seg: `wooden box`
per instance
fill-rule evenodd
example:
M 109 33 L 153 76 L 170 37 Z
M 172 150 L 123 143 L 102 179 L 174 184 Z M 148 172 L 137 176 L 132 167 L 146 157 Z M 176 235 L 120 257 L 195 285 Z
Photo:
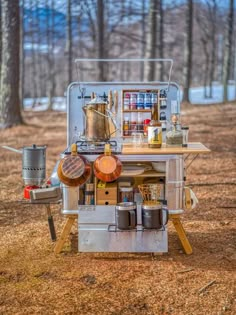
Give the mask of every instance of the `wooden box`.
M 117 183 L 107 183 L 104 185 L 106 186 L 101 188 L 97 187 L 96 194 L 96 204 L 101 205 L 101 204 L 105 205 L 115 205 L 117 202 Z

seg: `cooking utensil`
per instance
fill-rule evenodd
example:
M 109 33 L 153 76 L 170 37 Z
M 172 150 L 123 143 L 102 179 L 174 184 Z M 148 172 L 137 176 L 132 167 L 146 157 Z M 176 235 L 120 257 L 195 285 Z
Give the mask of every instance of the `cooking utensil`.
M 111 111 L 108 109 L 108 105 L 107 102 L 102 100 L 98 97 L 96 97 L 84 106 L 82 108 L 85 114 L 86 120 L 85 136 L 87 141 L 106 141 L 110 139 L 111 131 L 110 133 L 109 122 L 111 119 L 112 123 L 115 123 L 112 117 Z
M 117 179 L 120 175 L 122 170 L 122 166 L 121 162 L 116 156 L 112 155 L 111 154 L 110 144 L 105 144 L 104 154 L 100 155 L 94 162 L 93 168 L 95 176 L 102 181 L 107 182 L 111 182 Z
M 57 170 L 58 176 L 61 182 L 68 186 L 79 186 L 84 184 L 89 178 L 91 174 L 91 168 L 90 164 L 84 156 L 80 155 L 77 154 L 77 146 L 76 144 L 72 144 L 71 149 L 71 155 L 64 157 L 60 162 Z
M 8 146 L 1 146 L 4 148 L 20 154 L 22 154 L 22 177 L 26 186 L 35 186 L 33 185 L 39 186 L 45 181 L 46 175 L 46 146 L 38 146 L 34 144 L 32 146 L 24 147 L 23 148 L 19 150 L 12 148 Z

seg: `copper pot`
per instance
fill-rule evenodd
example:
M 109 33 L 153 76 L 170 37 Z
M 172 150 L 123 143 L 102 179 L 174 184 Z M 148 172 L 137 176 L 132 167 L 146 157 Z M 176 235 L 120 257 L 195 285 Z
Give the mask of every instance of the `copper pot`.
M 122 166 L 121 162 L 116 156 L 112 155 L 111 156 L 110 144 L 106 144 L 105 147 L 104 154 L 99 156 L 94 162 L 93 168 L 95 176 L 102 181 L 107 182 L 111 182 L 116 180 L 120 175 L 122 170 Z
M 77 146 L 76 144 L 72 144 L 71 149 L 71 155 L 69 155 L 63 158 L 60 162 L 58 166 L 57 173 L 59 178 L 61 182 L 68 186 L 80 186 L 84 184 L 89 178 L 91 174 L 91 166 L 87 159 L 86 158 L 82 156 L 77 154 Z

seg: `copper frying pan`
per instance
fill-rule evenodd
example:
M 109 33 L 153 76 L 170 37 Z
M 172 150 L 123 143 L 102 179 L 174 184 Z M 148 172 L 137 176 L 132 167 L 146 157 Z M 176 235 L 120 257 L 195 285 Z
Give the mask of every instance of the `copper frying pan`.
M 104 154 L 100 155 L 94 162 L 93 168 L 95 176 L 102 181 L 107 182 L 111 182 L 116 180 L 120 175 L 122 170 L 122 166 L 121 162 L 116 156 L 112 155 L 111 154 L 110 144 L 105 144 L 105 147 Z
M 76 144 L 72 144 L 71 149 L 71 155 L 69 155 L 63 158 L 60 162 L 57 170 L 58 176 L 61 182 L 68 186 L 80 186 L 84 184 L 89 178 L 91 174 L 91 166 L 90 164 L 85 157 L 82 156 L 77 154 L 77 146 Z

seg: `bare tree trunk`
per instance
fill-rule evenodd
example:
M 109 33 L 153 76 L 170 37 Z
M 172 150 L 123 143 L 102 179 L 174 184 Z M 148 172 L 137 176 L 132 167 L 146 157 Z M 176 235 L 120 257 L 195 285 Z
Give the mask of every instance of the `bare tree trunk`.
M 72 82 L 72 36 L 71 17 L 71 0 L 67 0 L 67 17 L 66 34 L 67 34 L 66 41 L 66 52 L 67 56 L 68 72 L 68 84 Z
M 97 29 L 98 37 L 97 35 L 98 41 L 97 45 L 98 49 L 98 57 L 99 59 L 103 59 L 105 58 L 104 47 L 105 46 L 104 39 L 104 5 L 103 0 L 97 0 Z M 105 81 L 105 66 L 103 62 L 98 62 L 98 80 L 101 81 Z
M 29 4 L 30 4 L 31 14 L 31 24 L 30 22 L 31 28 L 31 68 L 30 66 L 31 74 L 32 92 L 33 103 L 32 107 L 35 107 L 36 103 L 37 93 L 36 71 L 36 64 L 35 45 L 35 24 L 36 22 L 34 16 L 33 18 L 34 5 L 35 5 L 32 0 L 31 0 Z
M 149 59 L 154 58 L 156 57 L 156 53 L 157 35 L 157 16 L 158 0 L 150 0 L 149 12 L 148 17 L 148 32 L 147 39 L 146 52 L 145 57 Z M 145 68 L 144 75 L 145 81 L 154 81 L 155 79 L 155 64 L 152 62 L 148 62 L 145 64 Z
M 145 24 L 146 26 L 145 19 L 145 15 L 146 17 L 145 10 L 145 0 L 142 0 L 142 13 L 141 30 L 141 41 L 142 39 L 141 48 L 141 57 L 144 58 L 145 56 L 146 37 L 145 31 L 146 33 L 146 29 Z M 144 62 L 141 62 L 140 65 L 140 80 L 143 81 L 144 79 Z
M 204 98 L 208 98 L 209 97 L 208 94 L 207 90 L 208 82 L 209 65 L 209 53 L 207 47 L 208 40 L 207 42 L 207 40 L 202 38 L 201 41 L 202 41 L 203 49 L 205 57 L 205 63 L 203 71 L 204 75 Z
M 55 23 L 54 4 L 55 4 L 54 0 L 51 0 L 51 9 L 52 13 L 50 19 L 51 17 L 51 28 L 50 32 L 48 29 L 49 34 L 48 35 L 48 65 L 49 69 L 48 88 L 48 109 L 51 110 L 52 110 L 53 106 L 53 98 L 55 95 L 55 87 L 56 89 L 55 82 L 55 71 L 54 52 L 54 35 Z
M 209 97 L 212 98 L 213 94 L 213 85 L 215 70 L 216 52 L 216 23 L 217 5 L 216 0 L 212 0 L 213 4 L 213 6 L 211 14 L 211 55 L 210 74 L 210 86 Z
M 22 0 L 21 5 L 20 24 L 21 28 L 20 26 L 20 83 L 19 81 L 20 89 L 19 87 L 20 94 L 20 98 L 21 108 L 24 109 L 24 79 L 25 63 L 24 44 L 24 2 L 26 1 Z
M 20 80 L 19 70 L 20 58 L 19 60 L 20 44 L 20 24 L 19 5 L 18 1 L 1 0 L 2 8 L 2 55 L 1 78 L 0 112 L 0 119 L 1 127 L 4 128 L 10 127 L 14 125 L 23 124 L 20 108 L 19 89 L 19 78 Z
M 192 44 L 193 24 L 193 0 L 188 0 L 187 2 L 186 23 L 185 46 L 184 53 L 185 57 L 184 64 L 184 74 L 183 72 L 184 78 L 184 79 L 183 101 L 190 102 L 189 93 L 189 91 L 191 83 L 191 79 L 192 61 Z
M 233 27 L 234 7 L 234 0 L 230 0 L 229 5 L 228 21 L 227 26 L 227 34 L 225 42 L 224 60 L 223 69 L 223 100 L 225 103 L 228 99 L 228 82 L 230 74 L 231 62 L 232 43 L 233 39 L 232 40 L 233 31 Z
M 163 59 L 164 57 L 164 15 L 163 4 L 163 0 L 159 0 L 158 18 L 159 24 L 159 41 L 158 45 L 159 49 L 159 58 Z M 160 62 L 159 69 L 159 79 L 160 81 L 164 81 L 164 63 L 162 62 Z
M 2 4 L 0 1 L 0 85 L 1 83 L 1 72 L 2 56 L 2 16 L 1 18 L 2 14 Z M 1 90 L 1 85 L 0 87 L 0 92 Z
M 37 78 L 38 82 L 37 87 L 38 85 L 38 91 L 37 93 L 39 97 L 42 97 L 46 95 L 45 90 L 46 84 L 45 86 L 45 81 L 43 72 L 42 59 L 42 47 L 41 20 L 41 16 L 40 11 L 41 10 L 37 9 L 37 18 L 36 16 L 37 24 L 37 66 Z M 36 0 L 36 5 L 38 9 L 38 4 L 41 2 L 38 0 Z

